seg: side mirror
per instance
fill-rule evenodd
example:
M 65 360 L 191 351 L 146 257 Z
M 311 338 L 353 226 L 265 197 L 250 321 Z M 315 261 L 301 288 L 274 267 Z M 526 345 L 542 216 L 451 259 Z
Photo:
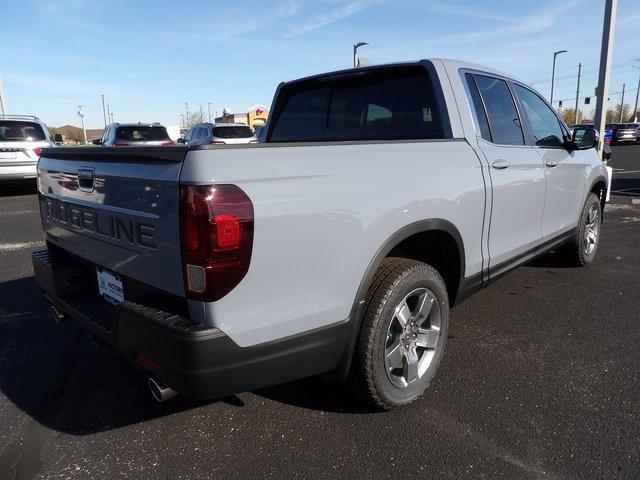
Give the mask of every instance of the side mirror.
M 63 139 L 62 134 L 58 133 L 54 134 L 54 143 L 62 143 L 63 141 Z
M 185 142 L 184 138 L 178 138 L 176 141 L 176 143 L 184 144 Z
M 101 139 L 95 139 L 91 142 L 95 145 L 102 145 L 102 143 L 103 143 Z
M 594 128 L 578 126 L 573 129 L 571 144 L 571 148 L 575 150 L 585 150 L 597 147 L 598 141 L 598 132 Z

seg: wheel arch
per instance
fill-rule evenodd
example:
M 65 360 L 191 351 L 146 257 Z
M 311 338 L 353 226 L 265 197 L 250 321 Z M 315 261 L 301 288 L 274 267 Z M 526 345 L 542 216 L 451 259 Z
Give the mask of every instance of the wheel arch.
M 441 275 L 448 277 L 451 285 L 445 280 L 450 299 L 450 304 L 454 303 L 457 296 L 464 289 L 465 269 L 465 253 L 463 239 L 457 227 L 448 220 L 436 218 L 419 221 L 409 224 L 395 232 L 381 245 L 370 262 L 361 281 L 351 310 L 350 317 L 352 325 L 350 337 L 336 370 L 327 376 L 333 380 L 344 380 L 348 375 L 355 346 L 360 329 L 364 303 L 368 289 L 377 271 L 384 259 L 398 252 L 410 242 L 420 240 L 422 236 L 441 236 L 456 245 L 455 249 L 457 264 L 453 274 L 449 272 Z M 421 260 L 420 256 L 407 256 L 403 257 Z
M 608 189 L 607 180 L 604 176 L 598 176 L 592 181 L 591 186 L 587 192 L 587 196 L 591 193 L 595 193 L 599 197 L 601 206 L 601 215 L 604 216 L 604 208 L 606 203 L 607 189 Z

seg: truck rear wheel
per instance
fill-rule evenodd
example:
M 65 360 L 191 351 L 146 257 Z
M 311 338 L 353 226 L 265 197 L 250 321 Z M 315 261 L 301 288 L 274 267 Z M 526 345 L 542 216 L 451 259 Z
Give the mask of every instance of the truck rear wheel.
M 447 335 L 449 315 L 449 303 L 445 283 L 436 269 L 422 262 L 399 258 L 387 258 L 379 268 L 368 291 L 358 340 L 350 374 L 350 379 L 360 397 L 368 403 L 385 410 L 410 403 L 422 394 L 433 378 L 442 357 Z

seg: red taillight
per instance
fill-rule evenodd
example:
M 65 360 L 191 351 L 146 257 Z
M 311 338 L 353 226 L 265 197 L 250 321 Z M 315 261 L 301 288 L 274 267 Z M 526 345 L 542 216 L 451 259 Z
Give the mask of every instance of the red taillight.
M 252 203 L 244 191 L 235 185 L 211 185 L 207 186 L 181 186 L 181 211 L 183 259 L 186 295 L 190 298 L 205 301 L 216 301 L 223 297 L 239 284 L 248 271 L 252 250 L 254 218 Z
M 37 147 L 33 149 L 33 151 L 37 157 L 40 157 L 41 155 L 42 149 L 41 147 Z
M 209 142 L 209 144 L 225 144 L 225 142 L 221 141 L 213 141 Z
M 161 364 L 155 360 L 141 353 L 138 353 L 138 360 L 153 370 L 159 373 L 162 373 L 163 369 Z
M 169 142 L 165 142 L 161 143 L 161 146 L 173 146 L 174 144 L 174 142 L 172 141 L 167 141 Z
M 126 143 L 114 143 L 113 147 L 125 147 L 130 146 Z

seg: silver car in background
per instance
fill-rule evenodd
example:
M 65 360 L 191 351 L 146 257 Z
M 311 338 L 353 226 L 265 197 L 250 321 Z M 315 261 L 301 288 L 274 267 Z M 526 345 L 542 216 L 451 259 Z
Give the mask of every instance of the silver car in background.
M 108 126 L 103 136 L 102 140 L 97 140 L 92 143 L 97 145 L 117 147 L 146 146 L 173 146 L 174 143 L 169 136 L 165 127 L 159 123 L 142 123 L 113 123 Z
M 184 138 L 178 140 L 178 143 L 182 143 L 189 146 L 196 145 L 219 144 L 239 144 L 258 143 L 256 137 L 250 127 L 244 124 L 224 123 L 202 123 L 193 126 L 187 133 Z
M 36 178 L 37 173 L 36 166 L 43 148 L 55 146 L 52 140 L 51 135 L 47 127 L 41 120 L 34 116 L 22 115 L 0 115 L 0 181 L 12 181 Z

